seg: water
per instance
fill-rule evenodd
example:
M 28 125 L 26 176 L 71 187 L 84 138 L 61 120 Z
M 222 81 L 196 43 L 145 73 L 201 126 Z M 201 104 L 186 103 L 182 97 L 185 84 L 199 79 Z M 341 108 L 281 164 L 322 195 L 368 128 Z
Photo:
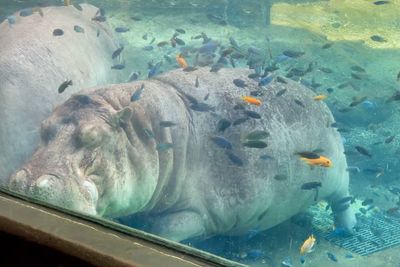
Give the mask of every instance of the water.
M 74 1 L 74 4 L 87 3 L 97 7 L 82 6 L 83 12 L 72 6 L 63 7 L 63 1 L 0 1 L 0 8 L 0 54 L 0 91 L 3 123 L 0 127 L 2 182 L 3 186 L 57 205 L 112 220 L 157 234 L 250 266 L 301 266 L 322 266 L 398 266 L 398 246 L 363 257 L 334 245 L 321 237 L 319 230 L 339 232 L 347 223 L 332 225 L 331 205 L 366 217 L 378 214 L 399 218 L 399 115 L 397 91 L 399 87 L 400 1 L 346 1 L 140 1 Z M 300 247 L 312 233 L 317 239 L 314 249 L 301 258 Z M 71 98 L 72 93 L 95 86 L 107 88 L 107 92 L 96 93 L 82 92 Z M 266 131 L 269 136 L 246 141 L 246 135 L 255 130 Z M 319 181 L 323 186 L 308 190 L 301 190 L 303 183 Z M 92 21 L 97 9 L 104 10 L 105 22 Z M 317 166 L 321 156 L 332 161 L 332 166 Z M 313 224 L 313 218 L 329 217 L 324 226 Z M 313 152 L 314 159 L 301 159 L 297 152 Z M 57 89 L 64 81 L 73 82 L 60 95 Z M 353 196 L 353 201 L 337 204 L 342 197 Z M 259 101 L 244 101 L 244 95 L 256 97 Z M 63 29 L 63 35 L 53 37 L 53 30 Z M 29 26 L 38 25 L 29 31 L 22 29 L 29 20 Z M 30 161 L 23 171 L 15 173 L 26 161 Z M 118 85 L 134 78 L 135 82 L 129 85 Z M 324 95 L 323 100 L 313 100 L 315 95 Z M 117 49 L 123 47 L 119 55 L 111 56 Z M 37 30 L 38 39 L 29 33 Z M 76 24 L 84 30 L 73 31 Z M 19 16 L 21 9 L 29 16 Z M 40 149 L 34 152 L 41 138 Z M 14 176 L 10 183 L 8 178 L 13 172 Z

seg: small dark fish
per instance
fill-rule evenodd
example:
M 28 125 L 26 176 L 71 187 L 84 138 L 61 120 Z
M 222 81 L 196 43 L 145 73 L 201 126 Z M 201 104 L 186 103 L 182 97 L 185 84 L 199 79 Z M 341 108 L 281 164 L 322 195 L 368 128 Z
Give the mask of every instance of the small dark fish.
M 382 5 L 390 3 L 390 1 L 375 1 L 374 4 L 377 5 Z
M 155 138 L 153 132 L 150 130 L 146 128 L 143 129 L 143 130 L 148 139 L 153 138 L 154 139 Z
M 304 190 L 308 190 L 317 189 L 317 188 L 322 186 L 322 183 L 320 182 L 310 182 L 302 184 L 301 189 Z
M 130 17 L 132 20 L 136 21 L 140 21 L 143 19 L 138 15 L 134 15 Z
M 251 91 L 250 94 L 252 96 L 256 96 L 254 97 L 261 96 L 265 95 L 265 90 L 254 90 L 256 91 Z
M 191 72 L 197 70 L 197 68 L 192 66 L 189 66 L 185 68 L 182 70 L 185 72 Z
M 245 109 L 245 105 L 241 103 L 236 104 L 233 108 L 235 110 L 244 110 Z
M 260 130 L 256 130 L 251 132 L 245 136 L 245 139 L 250 140 L 257 140 L 264 139 L 270 136 L 270 134 L 266 131 Z
M 284 55 L 291 58 L 297 58 L 302 56 L 306 53 L 304 52 L 292 50 L 285 50 L 284 52 L 283 50 L 283 55 Z
M 120 55 L 124 48 L 122 45 L 121 47 L 116 50 L 112 53 L 112 59 L 114 59 L 118 57 Z
M 185 43 L 182 39 L 175 37 L 174 39 L 177 44 L 183 46 L 185 45 Z
M 195 87 L 198 88 L 199 86 L 199 79 L 197 75 L 195 82 Z
M 173 148 L 173 144 L 171 143 L 159 143 L 158 145 L 157 143 L 156 150 L 158 150 L 159 152 L 163 152 Z
M 117 65 L 113 65 L 111 68 L 111 69 L 120 70 L 124 69 L 125 68 L 125 64 L 115 64 Z
M 294 153 L 297 155 L 304 158 L 311 159 L 319 159 L 320 157 L 321 156 L 315 153 L 316 152 L 302 151 L 304 152 L 300 152 Z
M 387 40 L 381 36 L 377 35 L 373 35 L 369 38 L 372 40 L 376 42 L 387 42 Z
M 332 88 L 327 88 L 326 91 L 330 94 L 334 92 L 334 89 Z
M 287 84 L 287 82 L 283 77 L 279 76 L 277 76 L 276 79 L 276 81 L 280 83 Z
M 279 91 L 278 91 L 276 95 L 276 97 L 279 97 L 286 93 L 287 89 L 283 89 Z
M 338 262 L 338 260 L 336 256 L 332 253 L 331 252 L 327 252 L 327 255 L 330 260 L 334 262 Z
M 96 33 L 96 37 L 99 37 L 100 35 L 100 29 L 97 29 Z
M 162 127 L 166 127 L 165 128 L 174 126 L 177 124 L 171 121 L 162 121 L 158 124 Z
M 124 33 L 130 31 L 130 29 L 126 27 L 120 26 L 121 27 L 117 27 L 116 26 L 115 31 L 119 33 Z
M 184 29 L 178 28 L 174 30 L 177 32 L 183 34 L 187 33 L 186 32 Z
M 260 159 L 267 160 L 273 160 L 274 158 L 267 154 L 262 154 L 264 155 L 260 155 Z
M 323 72 L 328 74 L 333 73 L 333 70 L 329 68 L 323 67 L 319 68 L 319 70 Z
M 191 108 L 193 110 L 200 112 L 204 112 L 215 111 L 215 108 L 203 102 L 199 102 L 195 104 L 193 103 L 188 107 Z
M 238 166 L 239 166 L 239 167 L 244 165 L 243 161 L 236 155 L 233 152 L 226 150 L 226 153 L 228 157 L 231 161 L 233 163 Z
M 145 86 L 146 85 L 142 84 L 141 87 L 136 90 L 135 91 L 132 95 L 130 99 L 131 102 L 138 101 L 140 98 Z
M 273 178 L 278 181 L 288 180 L 287 179 L 288 177 L 286 175 L 278 174 L 273 177 Z
M 261 86 L 265 86 L 267 85 L 273 80 L 273 76 L 271 75 L 269 75 L 264 77 L 259 81 L 258 85 Z
M 217 64 L 213 64 L 211 67 L 210 72 L 217 72 L 224 67 L 224 64 L 220 63 L 215 63 Z
M 361 204 L 363 206 L 367 206 L 373 203 L 374 202 L 373 199 L 369 198 L 365 199 Z
M 268 146 L 267 143 L 264 142 L 259 140 L 249 140 L 247 141 L 242 143 L 243 146 L 251 148 L 264 148 Z
M 215 144 L 222 148 L 231 150 L 233 147 L 231 142 L 225 138 L 221 136 L 215 136 L 211 137 L 211 139 Z
M 148 33 L 146 33 L 142 35 L 142 39 L 144 40 L 148 40 Z
M 203 99 L 205 101 L 207 101 L 209 97 L 210 93 L 208 92 Z
M 247 87 L 247 85 L 244 80 L 238 79 L 234 79 L 233 82 L 236 86 L 242 88 Z
M 358 72 L 365 73 L 366 71 L 365 69 L 357 65 L 354 65 L 349 68 L 352 70 Z
M 325 49 L 327 49 L 331 47 L 332 47 L 333 43 L 334 42 L 329 42 L 325 44 L 320 48 Z
M 105 22 L 106 21 L 106 17 L 101 15 L 99 15 L 94 17 L 93 16 L 92 21 L 102 22 Z
M 248 110 L 244 110 L 244 113 L 249 117 L 256 119 L 261 119 L 261 115 L 258 113 L 254 111 Z
M 237 120 L 233 121 L 232 125 L 237 126 L 235 125 L 239 125 L 245 122 L 250 118 L 246 117 L 242 117 L 244 118 L 235 119 Z
M 295 99 L 294 102 L 298 105 L 304 108 L 305 108 L 305 105 L 299 100 Z
M 72 80 L 69 80 L 65 81 L 60 85 L 58 89 L 58 93 L 63 93 L 68 86 L 72 86 L 73 84 Z
M 232 125 L 231 121 L 227 119 L 223 118 L 224 119 L 220 119 L 217 124 L 217 131 L 219 132 L 223 132 Z
M 74 31 L 78 33 L 84 33 L 84 29 L 78 25 L 75 25 L 74 27 Z
M 159 62 L 154 65 L 153 65 L 149 68 L 148 77 L 149 78 L 150 78 L 160 73 L 160 69 L 162 64 L 162 61 L 159 61 Z
M 354 73 L 351 73 L 351 77 L 354 79 L 358 80 L 362 80 L 364 78 L 358 74 Z
M 355 146 L 355 149 L 361 154 L 367 156 L 371 158 L 372 156 L 369 152 L 368 150 L 363 147 L 359 146 Z
M 53 32 L 53 36 L 62 36 L 64 33 L 65 32 L 61 29 L 55 29 Z
M 394 140 L 395 136 L 396 135 L 392 135 L 392 136 L 387 137 L 384 142 L 385 144 L 389 144 L 390 143 Z
M 162 47 L 168 44 L 168 42 L 166 41 L 162 41 L 157 44 L 158 47 Z
M 147 51 L 151 51 L 155 48 L 151 45 L 146 45 L 148 46 L 144 46 L 143 49 L 143 50 Z
M 132 82 L 138 80 L 139 77 L 141 73 L 139 72 L 133 71 L 129 76 L 127 82 Z

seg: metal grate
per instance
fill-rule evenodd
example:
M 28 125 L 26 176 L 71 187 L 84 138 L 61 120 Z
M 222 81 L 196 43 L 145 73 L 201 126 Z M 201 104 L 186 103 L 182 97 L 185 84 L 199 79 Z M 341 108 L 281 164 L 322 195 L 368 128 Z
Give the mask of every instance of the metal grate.
M 395 246 L 400 245 L 400 219 L 387 216 L 379 212 L 373 213 L 367 216 L 357 214 L 357 220 L 358 220 L 355 234 L 351 236 L 343 237 L 332 235 L 333 218 L 329 213 L 316 208 L 311 208 L 311 212 L 314 214 L 313 223 L 313 227 L 316 234 L 334 244 L 350 251 L 365 256 Z

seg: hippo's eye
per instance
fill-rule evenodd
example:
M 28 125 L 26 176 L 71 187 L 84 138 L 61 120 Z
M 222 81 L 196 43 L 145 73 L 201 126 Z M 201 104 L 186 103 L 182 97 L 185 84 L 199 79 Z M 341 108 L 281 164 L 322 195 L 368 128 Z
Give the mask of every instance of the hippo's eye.
M 89 148 L 94 148 L 100 146 L 106 135 L 104 130 L 100 127 L 96 126 L 83 126 L 80 131 L 79 136 L 79 141 L 82 146 Z

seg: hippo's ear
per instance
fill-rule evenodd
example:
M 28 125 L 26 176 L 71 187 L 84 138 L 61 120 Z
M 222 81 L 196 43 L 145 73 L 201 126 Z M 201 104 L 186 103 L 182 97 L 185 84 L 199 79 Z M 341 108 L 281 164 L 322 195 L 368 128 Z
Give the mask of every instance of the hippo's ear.
M 111 121 L 113 126 L 116 127 L 121 127 L 125 125 L 129 121 L 131 117 L 133 112 L 131 108 L 130 107 L 126 107 L 124 108 L 116 113 L 117 114 L 112 115 Z

